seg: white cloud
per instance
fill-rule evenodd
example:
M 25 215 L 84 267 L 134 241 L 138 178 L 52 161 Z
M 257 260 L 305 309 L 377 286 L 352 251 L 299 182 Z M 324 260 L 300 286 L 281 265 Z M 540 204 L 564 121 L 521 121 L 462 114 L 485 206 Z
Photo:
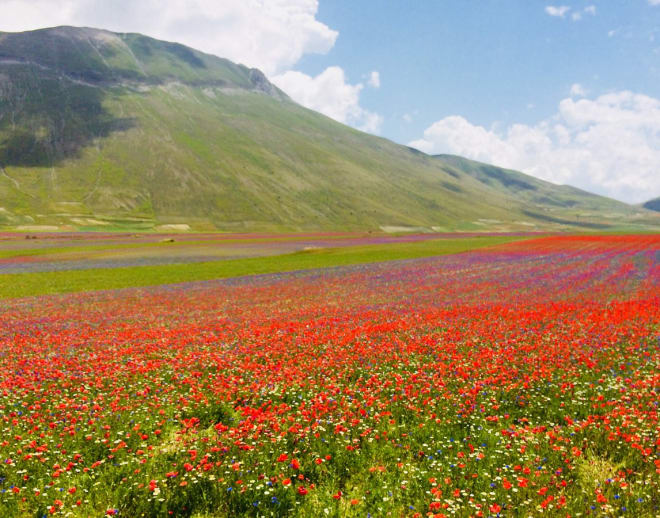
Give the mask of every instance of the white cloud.
M 570 11 L 570 6 L 555 6 L 549 5 L 545 7 L 545 12 L 549 15 L 555 17 L 559 17 L 564 18 L 566 14 Z
M 660 194 L 660 100 L 628 91 L 621 91 L 599 96 L 594 99 L 563 99 L 559 104 L 557 114 L 535 125 L 515 124 L 501 131 L 472 124 L 461 116 L 450 116 L 436 122 L 425 130 L 423 138 L 408 144 L 428 153 L 452 153 L 522 171 L 540 178 L 562 184 L 569 184 L 629 202 L 640 202 Z
M 660 0 L 648 0 L 649 5 L 653 6 L 657 6 L 660 5 Z
M 0 31 L 21 31 L 57 25 L 82 25 L 103 28 L 120 32 L 138 32 L 161 39 L 176 41 L 219 56 L 263 70 L 267 75 L 276 74 L 291 68 L 305 53 L 327 53 L 333 46 L 339 33 L 316 19 L 318 0 L 139 0 L 114 0 L 110 2 L 102 0 L 2 0 L 2 16 L 0 20 Z
M 369 78 L 367 82 L 368 85 L 374 88 L 379 88 L 380 86 L 380 76 L 378 71 L 372 71 L 369 76 Z
M 577 21 L 581 20 L 584 14 L 595 16 L 596 14 L 596 6 L 594 5 L 590 5 L 586 7 L 580 12 L 578 11 L 572 13 L 571 18 L 573 21 Z
M 584 97 L 586 96 L 588 92 L 587 91 L 582 85 L 578 83 L 574 83 L 571 87 L 570 92 L 570 96 L 573 97 Z
M 559 6 L 555 6 L 549 5 L 545 7 L 546 14 L 555 17 L 564 18 L 571 11 L 571 7 L 565 5 Z M 595 5 L 588 5 L 581 11 L 573 11 L 571 14 L 571 21 L 578 21 L 582 19 L 585 14 L 595 16 L 597 9 Z M 660 1 L 660 0 L 650 0 L 653 1 Z
M 360 94 L 364 87 L 362 83 L 352 85 L 347 82 L 343 69 L 337 66 L 327 68 L 317 76 L 313 77 L 298 71 L 288 71 L 270 79 L 296 101 L 304 106 L 322 113 L 340 122 L 351 125 L 366 132 L 377 133 L 383 121 L 382 117 L 361 107 L 359 103 Z

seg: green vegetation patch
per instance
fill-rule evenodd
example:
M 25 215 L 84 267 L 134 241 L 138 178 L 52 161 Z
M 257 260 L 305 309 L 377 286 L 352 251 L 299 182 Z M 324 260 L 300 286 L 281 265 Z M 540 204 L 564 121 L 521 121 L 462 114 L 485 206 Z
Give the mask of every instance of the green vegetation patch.
M 15 298 L 38 295 L 123 288 L 208 280 L 233 277 L 347 265 L 417 258 L 458 253 L 517 240 L 522 238 L 507 236 L 486 236 L 466 239 L 444 239 L 419 242 L 307 250 L 291 254 L 199 263 L 64 271 L 0 275 L 0 298 Z

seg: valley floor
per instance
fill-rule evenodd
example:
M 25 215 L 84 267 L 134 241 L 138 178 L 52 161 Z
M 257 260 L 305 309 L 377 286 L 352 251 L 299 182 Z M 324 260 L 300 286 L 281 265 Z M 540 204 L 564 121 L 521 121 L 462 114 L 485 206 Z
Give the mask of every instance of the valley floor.
M 429 234 L 385 235 L 340 233 L 306 234 L 108 234 L 85 233 L 17 234 L 0 234 L 0 286 L 0 298 L 56 293 L 166 284 L 305 269 L 413 258 L 463 252 L 474 249 L 537 236 L 533 233 L 521 234 Z
M 618 235 L 614 236 L 508 236 L 444 239 L 420 237 L 397 243 L 358 241 L 354 247 L 330 248 L 242 261 L 272 261 L 281 271 L 223 279 L 145 287 L 126 287 L 142 278 L 130 268 L 118 268 L 1 274 L 3 297 L 34 296 L 0 300 L 0 516 L 122 516 L 126 517 L 313 516 L 657 516 L 660 511 L 660 461 L 658 435 L 660 368 L 660 235 Z M 305 236 L 296 246 L 326 246 L 354 238 L 346 236 Z M 117 277 L 126 289 L 39 296 L 43 293 L 110 287 Z M 149 270 L 232 263 L 220 262 L 140 267 Z M 148 240 L 144 248 L 174 245 Z M 79 246 L 52 242 L 52 250 Z M 31 288 L 5 288 L 9 280 Z M 279 247 L 269 240 L 249 244 Z M 9 259 L 12 240 L 2 246 Z

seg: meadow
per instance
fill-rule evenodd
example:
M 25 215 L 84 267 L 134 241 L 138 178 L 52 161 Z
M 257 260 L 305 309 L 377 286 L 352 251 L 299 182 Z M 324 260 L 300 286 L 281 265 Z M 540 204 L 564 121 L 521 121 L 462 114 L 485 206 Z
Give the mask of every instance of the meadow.
M 209 280 L 232 261 L 145 266 L 139 275 L 129 268 L 1 274 L 0 349 L 0 516 L 222 517 L 227 516 L 417 517 L 428 516 L 657 516 L 660 512 L 658 414 L 660 378 L 660 235 L 584 236 L 532 237 L 449 246 L 439 240 L 302 251 L 295 254 L 248 259 L 270 262 L 252 271 L 233 271 L 224 279 Z M 173 278 L 174 270 L 216 267 L 215 272 Z M 125 280 L 116 285 L 104 280 L 111 270 Z M 86 282 L 92 287 L 124 289 L 82 292 Z M 158 268 L 175 269 L 150 278 Z
M 486 235 L 482 234 L 420 234 L 396 236 L 344 234 L 271 235 L 211 234 L 185 234 L 166 236 L 156 234 L 108 235 L 88 233 L 39 236 L 37 240 L 25 240 L 19 235 L 7 234 L 4 242 L 0 241 L 0 293 L 0 299 L 58 293 L 157 285 L 316 268 L 452 254 L 530 237 L 535 234 Z

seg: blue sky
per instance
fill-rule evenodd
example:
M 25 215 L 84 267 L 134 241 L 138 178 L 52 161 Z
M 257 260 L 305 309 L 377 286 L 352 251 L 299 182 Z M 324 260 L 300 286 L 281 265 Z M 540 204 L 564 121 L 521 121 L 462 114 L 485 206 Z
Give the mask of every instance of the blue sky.
M 137 32 L 186 45 L 261 69 L 295 101 L 344 123 L 430 153 L 452 153 L 521 171 L 556 183 L 569 184 L 635 204 L 660 195 L 660 0 L 478 0 L 4 0 L 0 30 L 16 31 L 61 25 L 83 25 L 123 32 Z
M 562 17 L 550 16 L 544 8 L 552 3 L 533 0 L 427 1 L 426 2 L 364 1 L 320 1 L 317 19 L 340 33 L 334 46 L 326 55 L 307 54 L 295 68 L 311 75 L 317 75 L 330 65 L 339 65 L 346 71 L 348 82 L 360 82 L 369 70 L 378 70 L 381 81 L 380 89 L 364 88 L 360 103 L 367 109 L 384 115 L 381 134 L 399 142 L 414 140 L 434 121 L 449 115 L 460 114 L 473 123 L 489 127 L 493 124 L 533 123 L 553 115 L 560 100 L 569 96 L 572 85 L 578 83 L 593 95 L 620 90 L 629 90 L 660 98 L 660 7 L 653 7 L 643 0 L 596 2 L 566 2 L 572 8 Z M 590 6 L 596 7 L 595 15 L 583 11 Z M 405 114 L 413 115 L 410 124 L 402 119 Z M 582 15 L 576 22 L 570 17 L 575 13 Z

